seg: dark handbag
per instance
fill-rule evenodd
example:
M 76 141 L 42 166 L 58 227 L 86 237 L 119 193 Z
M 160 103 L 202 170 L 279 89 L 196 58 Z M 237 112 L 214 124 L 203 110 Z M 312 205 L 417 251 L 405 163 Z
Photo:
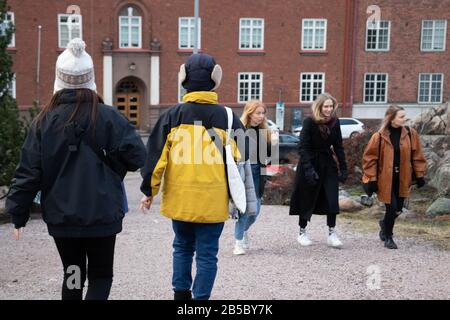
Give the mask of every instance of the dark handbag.
M 412 141 L 411 132 L 409 126 L 406 126 L 407 132 L 408 130 L 408 135 L 410 140 L 411 150 L 410 154 L 411 158 L 410 159 L 412 170 L 412 184 L 415 184 L 417 180 L 417 178 L 414 169 L 413 162 L 413 158 Z

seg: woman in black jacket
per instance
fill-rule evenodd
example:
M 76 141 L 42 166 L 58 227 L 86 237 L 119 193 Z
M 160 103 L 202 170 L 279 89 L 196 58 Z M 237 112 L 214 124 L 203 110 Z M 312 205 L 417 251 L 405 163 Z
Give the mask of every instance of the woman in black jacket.
M 300 159 L 298 164 L 295 185 L 290 204 L 290 215 L 299 215 L 300 232 L 297 241 L 304 247 L 312 244 L 306 233 L 307 224 L 313 214 L 327 215 L 327 224 L 329 228 L 328 239 L 328 245 L 335 247 L 341 247 L 342 243 L 338 238 L 335 231 L 336 216 L 339 212 L 338 196 L 339 192 L 339 182 L 345 182 L 347 175 L 347 169 L 342 142 L 342 138 L 339 120 L 336 116 L 337 100 L 329 94 L 325 93 L 318 96 L 312 105 L 312 115 L 304 120 L 300 137 L 299 148 Z M 333 149 L 339 161 L 339 171 L 333 156 Z
M 124 192 L 122 181 L 126 171 L 134 171 L 143 166 L 146 155 L 145 147 L 132 125 L 115 108 L 104 105 L 95 90 L 94 71 L 91 57 L 84 51 L 85 45 L 81 39 L 74 39 L 69 44 L 67 49 L 59 56 L 56 66 L 55 92 L 50 103 L 40 112 L 27 136 L 21 152 L 20 162 L 15 174 L 15 179 L 6 202 L 6 210 L 12 217 L 15 238 L 19 239 L 21 229 L 25 226 L 29 218 L 29 210 L 37 192 L 41 189 L 41 202 L 43 218 L 47 225 L 49 233 L 54 239 L 64 267 L 64 280 L 62 288 L 62 299 L 82 299 L 84 283 L 87 275 L 89 282 L 86 299 L 107 299 L 112 285 L 114 251 L 116 234 L 120 232 L 125 211 Z

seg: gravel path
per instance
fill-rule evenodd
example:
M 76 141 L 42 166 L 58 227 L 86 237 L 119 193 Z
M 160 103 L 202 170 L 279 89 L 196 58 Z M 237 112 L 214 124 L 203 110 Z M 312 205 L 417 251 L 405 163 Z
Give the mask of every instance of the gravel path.
M 450 299 L 450 252 L 437 249 L 429 243 L 408 238 L 397 238 L 398 250 L 389 250 L 384 248 L 376 233 L 362 234 L 352 229 L 350 220 L 338 219 L 338 231 L 345 247 L 339 250 L 327 247 L 325 217 L 314 216 L 309 229 L 314 245 L 310 247 L 300 247 L 296 240 L 298 230 L 296 217 L 288 217 L 288 207 L 263 205 L 261 215 L 250 233 L 252 248 L 246 256 L 232 256 L 234 222 L 227 221 L 220 243 L 219 270 L 211 299 Z M 171 282 L 171 250 L 172 233 L 170 220 L 159 215 L 157 201 L 148 216 L 137 212 L 137 203 L 141 196 L 139 191 L 140 176 L 134 173 L 127 176 L 126 183 L 131 211 L 124 221 L 124 230 L 117 238 L 114 281 L 110 299 L 172 299 Z M 59 299 L 62 270 L 56 248 L 42 220 L 31 220 L 27 226 L 23 239 L 17 242 L 12 239 L 11 225 L 0 225 L 0 299 Z

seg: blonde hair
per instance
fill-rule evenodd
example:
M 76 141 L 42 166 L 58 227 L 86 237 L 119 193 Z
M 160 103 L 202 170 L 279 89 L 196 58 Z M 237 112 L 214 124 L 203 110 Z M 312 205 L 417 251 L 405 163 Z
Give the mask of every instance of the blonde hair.
M 324 104 L 326 100 L 332 100 L 333 104 L 333 110 L 331 116 L 332 117 L 336 117 L 337 107 L 338 106 L 337 101 L 331 94 L 327 93 L 321 93 L 315 100 L 312 104 L 311 108 L 313 117 L 316 122 L 320 122 L 325 120 L 325 118 L 322 113 L 322 109 Z
M 396 105 L 393 105 L 389 106 L 385 113 L 385 116 L 382 122 L 382 124 L 380 130 L 381 131 L 385 130 L 389 125 L 395 118 L 396 117 L 398 112 L 400 111 L 404 111 L 405 110 L 403 107 Z
M 240 119 L 243 124 L 245 128 L 249 128 L 251 125 L 250 116 L 255 112 L 258 107 L 263 107 L 266 114 L 267 114 L 267 108 L 263 102 L 258 100 L 250 100 L 245 104 L 244 108 L 243 113 Z M 266 116 L 263 121 L 258 127 L 260 129 L 265 129 L 266 131 L 266 138 L 268 143 L 270 143 L 271 131 L 268 126 Z

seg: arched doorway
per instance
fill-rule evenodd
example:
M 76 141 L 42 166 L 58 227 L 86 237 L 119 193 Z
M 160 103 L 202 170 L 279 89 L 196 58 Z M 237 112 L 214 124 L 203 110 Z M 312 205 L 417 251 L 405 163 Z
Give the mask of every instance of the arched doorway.
M 125 115 L 130 122 L 137 128 L 139 127 L 140 123 L 140 108 L 143 102 L 143 91 L 140 86 L 137 79 L 132 77 L 128 77 L 121 80 L 117 86 L 115 104 L 120 112 Z

